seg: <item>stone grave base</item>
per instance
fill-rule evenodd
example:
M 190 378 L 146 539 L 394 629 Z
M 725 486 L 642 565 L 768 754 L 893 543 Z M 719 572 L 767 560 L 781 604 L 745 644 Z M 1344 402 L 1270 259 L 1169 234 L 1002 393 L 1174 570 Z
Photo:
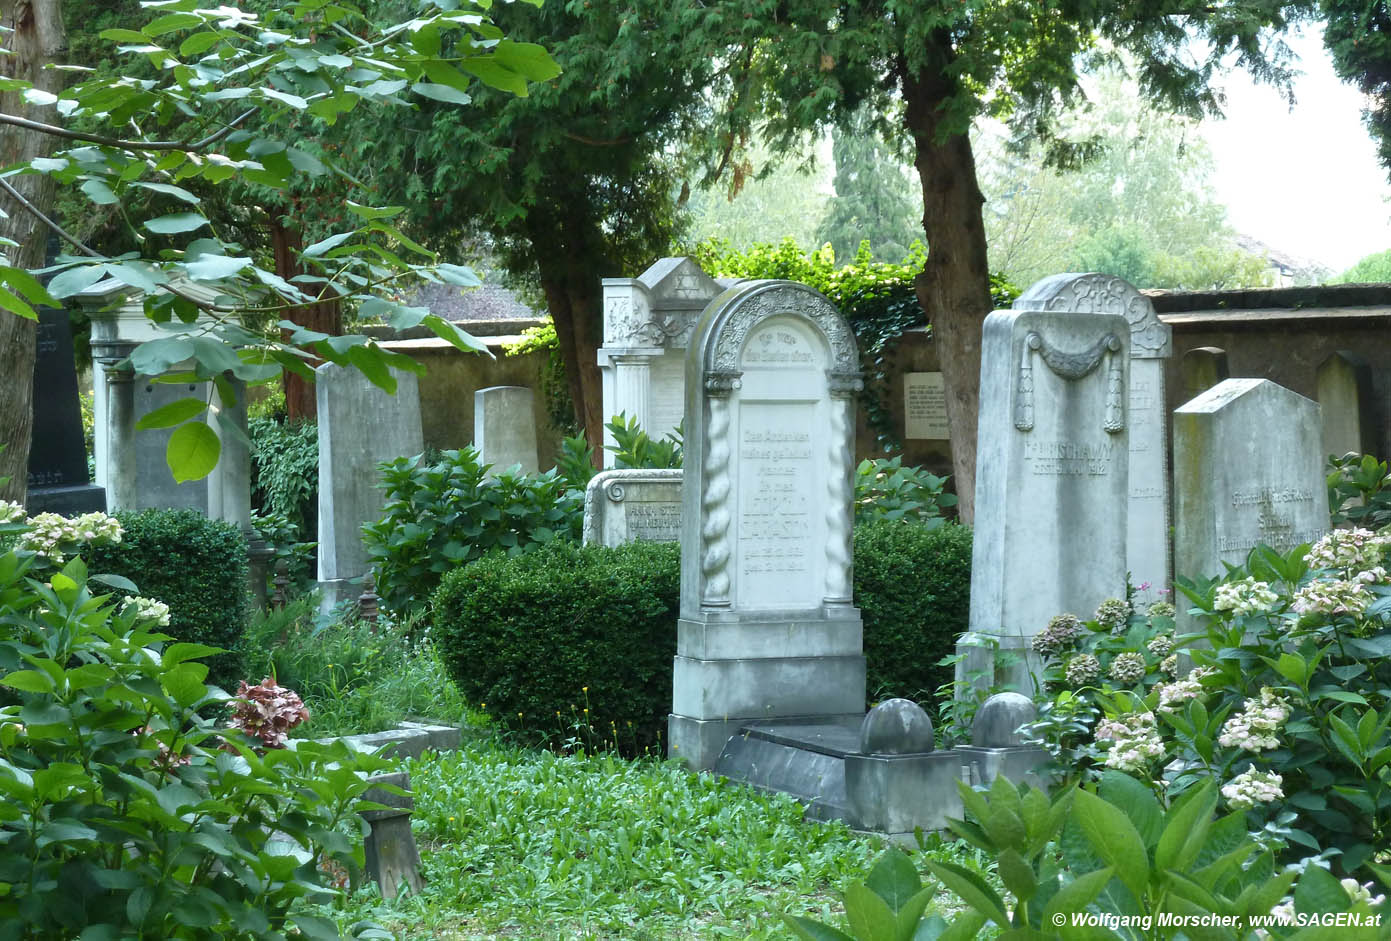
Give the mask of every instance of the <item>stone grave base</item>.
M 805 805 L 807 818 L 825 820 L 850 818 L 851 812 L 846 792 L 845 758 L 858 749 L 863 715 L 851 714 L 842 716 L 779 720 L 746 724 L 728 739 L 714 767 L 714 773 L 752 785 L 759 790 L 789 793 Z
M 38 488 L 30 488 L 27 493 L 26 510 L 30 516 L 45 512 L 51 512 L 66 516 L 72 516 L 92 512 L 106 512 L 106 496 L 104 487 L 91 484 Z

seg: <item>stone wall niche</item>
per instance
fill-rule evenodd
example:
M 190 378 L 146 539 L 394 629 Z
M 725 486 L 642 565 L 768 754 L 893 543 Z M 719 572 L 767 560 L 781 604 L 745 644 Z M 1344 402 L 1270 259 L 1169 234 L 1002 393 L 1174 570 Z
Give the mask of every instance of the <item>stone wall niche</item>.
M 785 281 L 756 281 L 730 288 L 713 300 L 695 325 L 686 360 L 685 467 L 683 478 L 681 604 L 669 744 L 671 754 L 702 770 L 712 767 L 729 736 L 750 720 L 862 714 L 865 700 L 865 671 L 860 614 L 851 602 L 851 548 L 854 394 L 861 386 L 853 334 L 832 304 L 807 286 Z

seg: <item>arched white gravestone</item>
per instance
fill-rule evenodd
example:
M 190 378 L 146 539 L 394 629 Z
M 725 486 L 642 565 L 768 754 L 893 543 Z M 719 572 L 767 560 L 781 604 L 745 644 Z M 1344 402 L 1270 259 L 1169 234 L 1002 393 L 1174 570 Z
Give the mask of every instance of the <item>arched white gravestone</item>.
M 1013 683 L 1019 692 L 1032 692 L 1028 671 L 1040 667 L 1029 643 L 1060 612 L 1088 618 L 1107 597 L 1124 597 L 1126 568 L 1126 525 L 1129 497 L 1127 396 L 1131 330 L 1122 314 L 1018 309 L 991 312 L 983 328 L 970 621 L 971 633 L 993 639 L 1001 650 L 1023 657 L 1023 664 L 998 677 L 993 653 L 978 644 L 959 645 L 958 680 Z M 1031 291 L 1020 300 L 1042 302 L 1048 295 Z
M 1126 281 L 1106 274 L 1056 274 L 1036 282 L 1013 305 L 1015 309 L 1119 314 L 1127 319 L 1130 331 L 1130 360 L 1128 410 L 1129 452 L 1129 493 L 1127 523 L 1126 557 L 1130 583 L 1138 588 L 1148 585 L 1149 589 L 1138 594 L 1141 599 L 1155 600 L 1159 591 L 1170 589 L 1171 570 L 1169 466 L 1165 384 L 1165 362 L 1172 354 L 1172 330 L 1161 322 L 1151 302 Z
M 695 326 L 686 361 L 685 464 L 683 484 L 681 609 L 669 741 L 670 753 L 698 768 L 711 768 L 729 736 L 745 721 L 788 717 L 863 714 L 865 673 L 859 612 L 851 603 L 851 551 L 854 393 L 862 387 L 853 333 L 830 302 L 808 286 L 786 281 L 754 281 L 728 289 L 708 305 Z

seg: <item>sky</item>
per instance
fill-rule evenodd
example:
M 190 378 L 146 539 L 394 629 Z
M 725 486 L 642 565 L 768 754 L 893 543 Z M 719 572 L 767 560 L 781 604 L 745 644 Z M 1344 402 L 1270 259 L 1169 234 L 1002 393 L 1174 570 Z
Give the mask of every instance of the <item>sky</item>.
M 1362 95 L 1336 77 L 1317 29 L 1307 29 L 1288 41 L 1300 60 L 1301 75 L 1294 84 L 1296 104 L 1293 110 L 1275 89 L 1254 84 L 1244 73 L 1234 73 L 1221 83 L 1228 97 L 1225 120 L 1203 122 L 1201 128 L 1217 163 L 1212 182 L 1234 228 L 1278 250 L 1321 263 L 1337 274 L 1367 255 L 1391 249 L 1391 184 L 1361 119 Z

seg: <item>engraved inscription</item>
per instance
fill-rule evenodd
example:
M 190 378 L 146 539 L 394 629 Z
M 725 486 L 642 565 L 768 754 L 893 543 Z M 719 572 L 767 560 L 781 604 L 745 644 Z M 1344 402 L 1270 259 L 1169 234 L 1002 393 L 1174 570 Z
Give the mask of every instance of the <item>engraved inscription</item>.
M 659 542 L 678 542 L 680 530 L 680 507 L 679 503 L 661 502 L 629 502 L 625 508 L 625 520 L 629 539 L 638 541 Z
M 817 359 L 805 336 L 798 331 L 785 327 L 772 327 L 759 331 L 751 336 L 742 356 L 743 365 L 803 367 L 812 365 Z
M 944 379 L 941 372 L 905 374 L 904 381 L 905 411 L 905 439 L 949 440 Z
M 810 428 L 813 410 L 808 403 L 769 404 L 749 403 L 741 410 L 742 428 L 739 443 L 740 486 L 738 528 L 740 595 L 746 598 L 768 599 L 787 595 L 787 577 L 810 574 L 813 570 L 808 537 L 812 526 L 812 494 L 816 492 L 813 474 L 813 443 Z
M 1265 544 L 1281 551 L 1287 551 L 1297 545 L 1315 541 L 1326 533 L 1327 529 L 1309 518 L 1316 513 L 1314 492 L 1308 488 L 1276 486 L 1234 491 L 1231 496 L 1231 506 L 1237 510 L 1236 518 L 1226 532 L 1218 535 L 1217 551 L 1243 556 L 1258 544 Z
M 1030 473 L 1036 476 L 1105 476 L 1111 474 L 1116 448 L 1109 442 L 1092 443 L 1061 440 L 1045 441 L 1029 441 L 1024 443 L 1024 458 Z

